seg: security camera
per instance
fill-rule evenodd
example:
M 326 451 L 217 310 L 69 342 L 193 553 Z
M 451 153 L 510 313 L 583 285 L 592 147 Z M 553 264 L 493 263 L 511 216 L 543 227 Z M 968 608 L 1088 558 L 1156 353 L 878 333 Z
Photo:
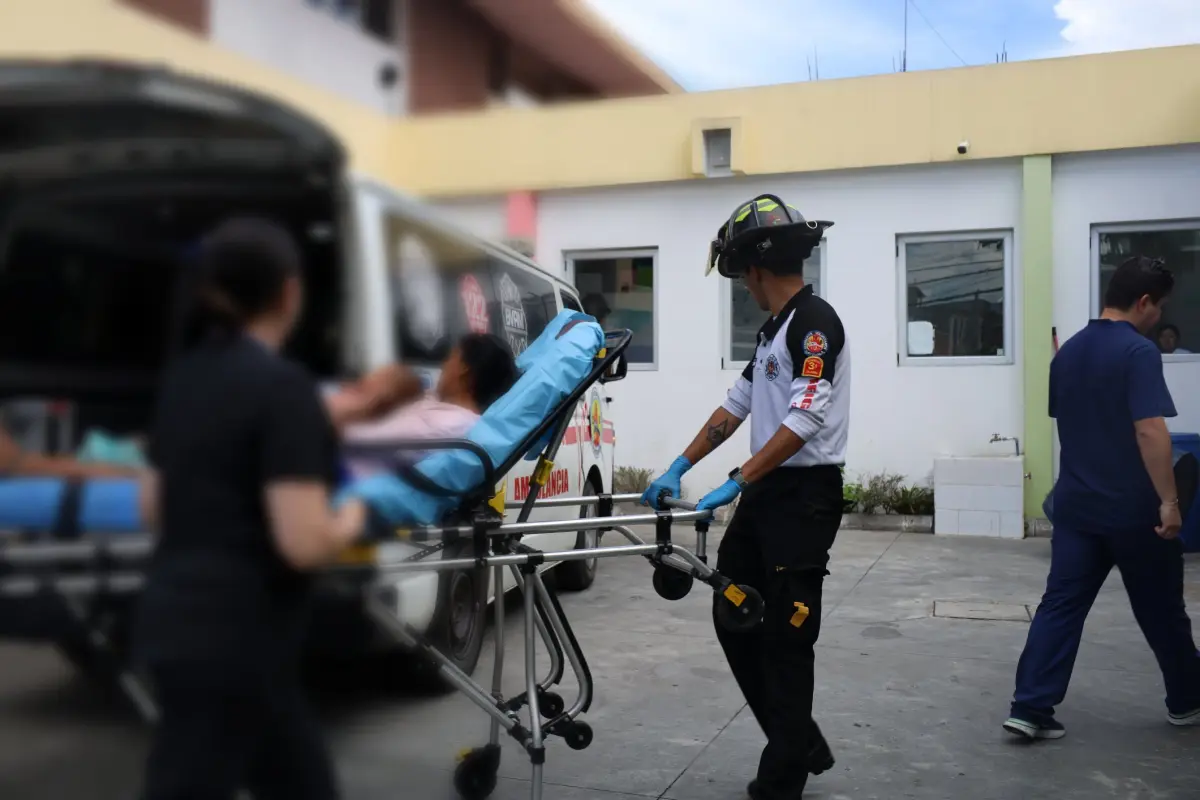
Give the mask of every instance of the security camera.
M 969 149 L 969 142 L 965 140 L 959 143 L 956 148 L 959 155 L 963 155 L 967 153 Z

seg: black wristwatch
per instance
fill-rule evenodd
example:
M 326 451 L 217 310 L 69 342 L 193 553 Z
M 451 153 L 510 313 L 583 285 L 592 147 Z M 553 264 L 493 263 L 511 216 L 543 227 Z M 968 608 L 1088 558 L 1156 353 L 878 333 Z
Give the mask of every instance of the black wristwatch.
M 747 483 L 743 475 L 742 469 L 741 467 L 737 467 L 729 473 L 728 477 L 737 484 L 740 489 L 744 489 L 746 487 Z

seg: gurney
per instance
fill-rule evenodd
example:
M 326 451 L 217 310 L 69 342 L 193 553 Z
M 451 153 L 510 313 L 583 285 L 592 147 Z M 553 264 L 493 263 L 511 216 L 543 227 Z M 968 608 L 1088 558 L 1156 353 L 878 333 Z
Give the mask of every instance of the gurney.
M 699 580 L 716 592 L 716 620 L 730 630 L 747 630 L 760 623 L 764 604 L 755 588 L 733 583 L 707 565 L 706 539 L 712 515 L 682 501 L 664 499 L 665 510 L 622 516 L 614 514 L 616 504 L 639 501 L 638 494 L 538 499 L 580 401 L 594 384 L 621 380 L 627 369 L 623 355 L 633 336 L 629 331 L 604 333 L 591 317 L 565 310 L 517 360 L 521 376 L 513 388 L 491 406 L 464 439 L 376 444 L 351 454 L 395 461 L 393 469 L 353 482 L 345 493 L 370 499 L 373 520 L 354 556 L 333 569 L 363 576 L 363 602 L 370 615 L 399 641 L 434 663 L 440 676 L 483 710 L 491 719 L 488 743 L 462 752 L 453 779 L 462 800 L 483 800 L 495 789 L 501 757 L 500 734 L 505 732 L 527 752 L 531 763 L 531 799 L 540 800 L 547 737 L 559 737 L 574 751 L 588 748 L 593 731 L 580 717 L 592 707 L 594 684 L 588 663 L 559 602 L 538 573 L 543 564 L 596 558 L 645 557 L 652 566 L 654 590 L 666 600 L 681 600 Z M 139 566 L 152 546 L 149 536 L 136 534 L 136 496 L 125 482 L 42 485 L 35 505 L 18 481 L 0 481 L 0 526 L 50 531 L 52 538 L 22 538 L 0 549 L 0 596 L 47 591 L 71 598 L 126 591 L 142 582 Z M 389 578 L 409 572 L 461 569 L 492 571 L 496 636 L 495 662 L 489 691 L 397 618 L 383 593 Z M 523 604 L 525 690 L 514 697 L 503 697 L 505 572 L 510 572 Z M 525 534 L 592 531 L 621 535 L 628 543 L 580 550 L 542 552 L 522 543 Z M 505 503 L 501 480 L 521 459 L 537 460 L 526 499 L 519 503 Z M 528 521 L 535 507 L 594 507 L 598 515 L 569 520 Z M 136 677 L 125 669 L 118 680 L 148 720 L 155 720 L 154 705 Z M 399 538 L 416 546 L 416 552 L 401 558 L 384 557 L 378 543 Z M 561 684 L 568 664 L 578 683 L 578 695 L 569 703 L 552 689 Z M 673 542 L 674 525 L 684 523 L 695 527 L 696 546 L 690 550 Z M 541 677 L 536 666 L 539 637 L 550 655 L 548 673 Z M 446 547 L 467 544 L 470 557 L 444 557 Z M 414 451 L 428 453 L 413 465 L 396 455 Z M 654 541 L 643 540 L 633 528 L 653 525 Z M 516 521 L 505 524 L 504 510 L 517 510 Z

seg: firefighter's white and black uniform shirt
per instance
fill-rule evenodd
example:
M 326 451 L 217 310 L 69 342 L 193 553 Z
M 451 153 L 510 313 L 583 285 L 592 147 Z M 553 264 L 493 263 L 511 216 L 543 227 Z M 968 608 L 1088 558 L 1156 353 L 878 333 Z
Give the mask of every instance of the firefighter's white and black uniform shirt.
M 759 331 L 755 358 L 749 363 L 728 393 L 723 408 L 740 419 L 751 418 L 751 448 L 753 453 L 760 451 L 783 424 L 805 441 L 805 445 L 781 466 L 795 467 L 844 464 L 848 432 L 850 393 L 850 352 L 842 322 L 833 307 L 806 286 L 791 299 L 778 315 L 767 321 Z

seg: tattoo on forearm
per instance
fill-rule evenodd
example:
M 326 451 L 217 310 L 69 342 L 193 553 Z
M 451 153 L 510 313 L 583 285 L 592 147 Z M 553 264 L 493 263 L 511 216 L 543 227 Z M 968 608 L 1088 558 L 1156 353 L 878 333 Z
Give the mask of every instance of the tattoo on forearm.
M 729 436 L 729 420 L 725 420 L 708 426 L 706 438 L 709 444 L 714 448 L 721 444 Z

